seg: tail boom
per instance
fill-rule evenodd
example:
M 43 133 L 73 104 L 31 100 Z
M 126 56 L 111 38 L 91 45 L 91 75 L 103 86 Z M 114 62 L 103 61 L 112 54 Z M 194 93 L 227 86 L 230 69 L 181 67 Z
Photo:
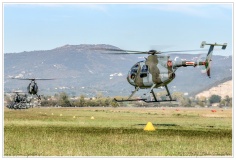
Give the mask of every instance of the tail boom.
M 195 61 L 182 61 L 178 63 L 175 63 L 173 66 L 174 68 L 179 67 L 184 67 L 191 66 L 196 67 L 197 66 L 204 65 L 208 64 L 207 61 L 203 61 L 199 62 Z
M 175 62 L 174 61 L 173 68 L 176 69 L 179 67 L 183 67 L 192 66 L 197 67 L 195 66 L 200 66 L 204 65 L 206 70 L 207 75 L 210 79 L 210 71 L 212 54 L 214 49 L 214 46 L 222 46 L 222 49 L 226 49 L 227 45 L 227 43 L 222 44 L 212 43 L 213 44 L 209 43 L 206 43 L 206 41 L 203 41 L 201 44 L 200 48 L 204 48 L 205 45 L 210 45 L 210 47 L 207 54 L 206 59 L 205 61 L 185 61 L 187 60 Z

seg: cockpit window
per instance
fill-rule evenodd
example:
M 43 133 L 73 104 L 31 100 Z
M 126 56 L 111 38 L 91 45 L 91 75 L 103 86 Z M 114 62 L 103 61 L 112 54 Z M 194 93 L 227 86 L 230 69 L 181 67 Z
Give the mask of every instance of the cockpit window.
M 140 77 L 140 78 L 147 77 L 148 69 L 148 65 L 143 65 L 141 70 Z
M 139 65 L 140 64 L 135 64 L 131 69 L 131 73 L 137 73 Z
M 147 65 L 143 65 L 141 72 L 147 72 L 148 70 L 148 66 Z
M 131 79 L 135 79 L 135 77 L 137 73 L 139 65 L 138 63 L 134 65 L 131 69 L 131 74 L 130 72 L 131 75 Z

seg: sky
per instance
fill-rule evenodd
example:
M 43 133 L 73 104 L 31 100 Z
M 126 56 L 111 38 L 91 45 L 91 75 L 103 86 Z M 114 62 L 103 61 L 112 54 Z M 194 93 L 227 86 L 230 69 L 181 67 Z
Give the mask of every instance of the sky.
M 225 51 L 219 50 L 215 50 L 213 54 L 227 56 L 232 55 L 233 49 L 233 11 L 232 0 L 231 3 L 207 3 L 203 1 L 204 3 L 138 3 L 48 3 L 7 3 L 3 0 L 1 9 L 2 13 L 1 19 L 2 43 L 1 42 L 2 53 L 17 53 L 25 51 L 44 50 L 48 50 L 68 44 L 72 45 L 87 44 L 108 44 L 113 45 L 122 49 L 144 51 L 155 49 L 163 51 L 176 50 L 186 50 L 199 49 L 201 42 L 205 41 L 209 43 L 227 43 L 228 45 Z M 0 80 L 1 86 L 1 91 L 0 95 L 2 98 L 3 86 L 3 76 Z M 3 75 L 3 58 L 4 54 L 2 54 L 1 61 L 2 68 L 1 75 Z M 0 132 L 0 137 L 3 137 L 2 132 Z
M 17 53 L 25 51 L 42 50 L 48 50 L 68 44 L 72 45 L 87 44 L 108 44 L 113 45 L 122 49 L 140 51 L 146 51 L 153 49 L 164 51 L 177 50 L 185 50 L 200 49 L 200 45 L 203 40 L 209 43 L 228 43 L 226 51 L 217 50 L 213 53 L 221 55 L 232 55 L 232 42 L 233 8 L 232 3 L 4 3 L 3 8 L 3 53 Z

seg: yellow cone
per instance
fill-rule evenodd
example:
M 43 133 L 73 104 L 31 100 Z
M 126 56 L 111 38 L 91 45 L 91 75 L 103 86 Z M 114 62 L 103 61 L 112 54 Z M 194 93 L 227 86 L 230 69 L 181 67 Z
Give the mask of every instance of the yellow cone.
M 62 116 L 62 114 L 59 115 Z
M 91 118 L 92 119 L 94 119 L 93 115 Z
M 144 130 L 149 131 L 155 131 L 155 129 L 152 123 L 150 122 L 148 122 L 145 127 Z
M 74 115 L 73 118 L 76 118 Z

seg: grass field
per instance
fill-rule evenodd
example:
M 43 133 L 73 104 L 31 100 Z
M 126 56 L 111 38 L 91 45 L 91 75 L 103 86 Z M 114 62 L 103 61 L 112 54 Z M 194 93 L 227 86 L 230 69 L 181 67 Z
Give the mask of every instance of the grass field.
M 25 110 L 10 110 L 4 107 L 4 156 L 195 156 L 227 156 L 232 157 L 232 109 L 214 109 L 217 111 L 212 113 L 211 109 L 201 108 L 128 108 L 121 107 L 115 108 L 106 107 L 66 108 L 48 108 L 33 108 Z M 152 122 L 156 130 L 154 131 L 145 131 L 143 130 L 147 122 Z

